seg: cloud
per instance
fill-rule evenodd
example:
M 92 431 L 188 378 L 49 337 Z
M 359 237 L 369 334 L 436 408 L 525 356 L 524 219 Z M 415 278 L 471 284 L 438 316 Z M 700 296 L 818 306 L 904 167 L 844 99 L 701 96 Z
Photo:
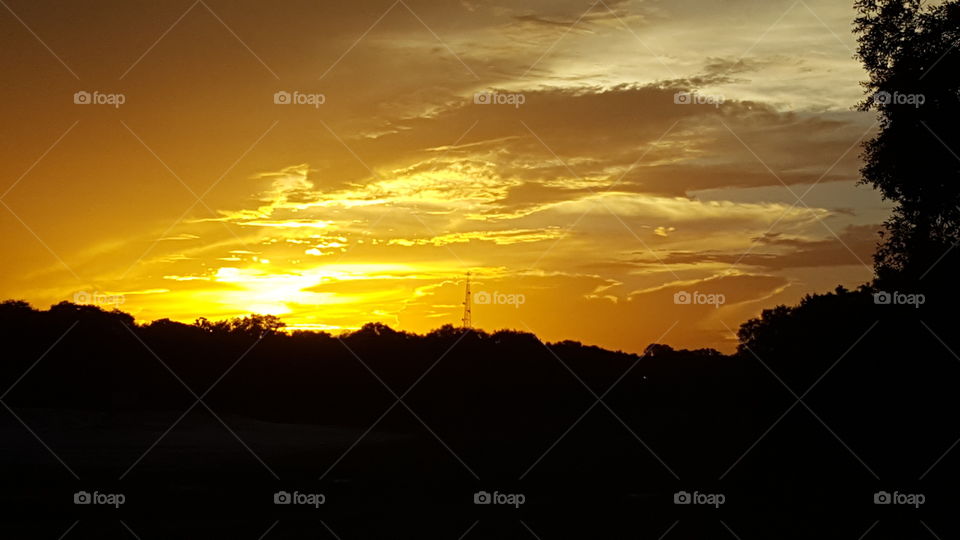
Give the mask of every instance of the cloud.
M 177 235 L 165 237 L 158 239 L 161 241 L 171 241 L 194 240 L 201 238 L 197 235 L 187 233 L 183 233 Z
M 849 265 L 860 265 L 862 261 L 870 261 L 878 240 L 879 225 L 865 225 L 863 226 L 850 226 L 839 232 L 837 238 L 831 235 L 821 239 L 810 239 L 769 232 L 753 239 L 748 251 L 738 252 L 724 252 L 713 250 L 703 250 L 696 252 L 672 252 L 661 258 L 665 264 L 727 263 L 760 268 L 773 271 L 795 268 L 830 267 Z
M 680 345 L 729 344 L 722 322 L 734 326 L 760 309 L 839 275 L 849 284 L 869 272 L 852 273 L 852 250 L 866 262 L 874 239 L 868 223 L 883 221 L 882 210 L 869 196 L 824 197 L 797 208 L 783 184 L 805 195 L 806 187 L 852 184 L 858 176 L 857 140 L 869 130 L 871 117 L 848 109 L 859 97 L 862 71 L 850 57 L 850 3 L 815 0 L 791 7 L 789 1 L 668 2 L 659 0 L 406 0 L 360 0 L 350 3 L 291 0 L 280 9 L 233 3 L 211 6 L 222 21 L 194 8 L 153 48 L 156 40 L 186 7 L 162 2 L 138 10 L 116 0 L 101 3 L 109 19 L 85 17 L 82 27 L 68 23 L 76 13 L 48 0 L 37 0 L 15 8 L 56 51 L 98 51 L 64 58 L 91 88 L 110 89 L 141 52 L 148 51 L 124 79 L 126 125 L 88 120 L 103 111 L 76 108 L 68 99 L 77 83 L 27 31 L 12 32 L 8 49 L 23 53 L 4 64 L 9 81 L 0 104 L 10 140 L 0 164 L 11 179 L 31 170 L 7 199 L 59 261 L 14 219 L 2 223 L 9 259 L 1 281 L 8 295 L 52 303 L 78 288 L 73 272 L 104 290 L 170 291 L 131 296 L 127 305 L 141 319 L 237 316 L 254 311 L 282 313 L 290 324 L 306 328 L 351 328 L 375 319 L 420 331 L 459 318 L 463 273 L 473 271 L 479 286 L 528 294 L 526 310 L 479 308 L 475 317 L 483 327 L 531 328 L 551 339 L 573 338 L 637 351 L 679 320 L 667 341 Z M 679 287 L 725 290 L 732 303 L 718 309 L 674 306 L 670 299 Z M 270 98 L 278 90 L 324 93 L 328 100 L 319 108 L 275 105 Z M 522 107 L 475 104 L 472 96 L 481 91 L 524 94 Z M 31 162 L 56 140 L 58 121 L 79 115 L 83 121 L 34 169 Z M 679 91 L 723 100 L 720 105 L 676 103 Z M 177 221 L 196 199 L 170 173 L 205 199 Z M 829 236 L 820 220 L 839 232 L 842 242 Z
M 476 231 L 447 234 L 430 238 L 398 239 L 390 239 L 387 244 L 404 246 L 425 245 L 439 246 L 456 243 L 466 243 L 474 240 L 491 242 L 497 245 L 506 245 L 528 243 L 560 238 L 564 233 L 558 227 L 538 230 L 526 229 L 494 231 Z

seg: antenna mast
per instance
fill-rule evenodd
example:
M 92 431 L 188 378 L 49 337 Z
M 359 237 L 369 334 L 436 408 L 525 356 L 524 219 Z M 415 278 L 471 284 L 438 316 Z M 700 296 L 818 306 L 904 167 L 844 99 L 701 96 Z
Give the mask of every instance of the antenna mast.
M 465 328 L 472 328 L 472 300 L 470 284 L 470 274 L 468 271 L 467 276 L 465 290 L 465 298 L 463 304 L 464 308 L 462 322 L 462 326 Z

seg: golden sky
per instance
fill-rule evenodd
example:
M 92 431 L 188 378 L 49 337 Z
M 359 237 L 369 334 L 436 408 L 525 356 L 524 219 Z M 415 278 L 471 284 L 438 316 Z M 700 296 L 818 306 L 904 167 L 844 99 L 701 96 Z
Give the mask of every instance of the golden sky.
M 873 133 L 873 115 L 850 110 L 861 95 L 862 70 L 853 58 L 852 2 L 829 0 L 465 0 L 324 2 L 191 0 L 170 2 L 6 0 L 0 12 L 0 191 L 0 297 L 25 299 L 39 307 L 74 298 L 118 306 L 141 320 L 221 318 L 256 312 L 280 315 L 291 327 L 337 331 L 376 321 L 417 333 L 460 320 L 465 272 L 473 273 L 473 291 L 493 300 L 473 306 L 475 327 L 529 330 L 548 340 L 570 339 L 636 352 L 651 342 L 732 350 L 731 330 L 762 309 L 870 278 L 871 253 L 888 205 L 857 181 L 859 142 Z

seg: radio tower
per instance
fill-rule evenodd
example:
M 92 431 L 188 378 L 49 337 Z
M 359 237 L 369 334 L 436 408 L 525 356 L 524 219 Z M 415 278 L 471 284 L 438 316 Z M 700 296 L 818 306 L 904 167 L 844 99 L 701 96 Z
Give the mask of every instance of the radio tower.
M 472 328 L 472 301 L 470 285 L 470 274 L 468 271 L 467 276 L 465 290 L 465 298 L 463 304 L 464 308 L 462 322 L 463 328 Z

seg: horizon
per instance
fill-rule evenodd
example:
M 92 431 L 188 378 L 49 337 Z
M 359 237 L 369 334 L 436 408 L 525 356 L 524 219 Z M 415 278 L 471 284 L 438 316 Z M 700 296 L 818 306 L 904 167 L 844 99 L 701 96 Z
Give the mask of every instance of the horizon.
M 637 352 L 608 348 L 592 343 L 569 339 L 553 341 L 543 340 L 534 332 L 520 328 L 501 328 L 491 329 L 472 326 L 455 325 L 447 323 L 425 331 L 411 331 L 393 327 L 385 323 L 377 322 L 369 322 L 354 328 L 341 328 L 338 333 L 324 329 L 314 329 L 288 326 L 280 316 L 276 318 L 284 324 L 275 330 L 275 333 L 290 336 L 297 332 L 303 332 L 309 334 L 324 335 L 337 339 L 341 339 L 371 326 L 382 325 L 395 332 L 418 337 L 425 337 L 447 328 L 492 336 L 502 332 L 531 335 L 546 345 L 555 345 L 566 342 L 578 344 L 584 347 L 595 347 L 608 352 L 642 356 L 646 354 L 645 350 Z M 132 317 L 130 313 L 126 312 L 119 306 L 109 308 L 101 304 L 88 303 L 84 304 L 65 301 L 55 304 L 43 309 L 22 300 L 9 299 L 0 300 L 0 304 L 10 304 L 24 302 L 33 311 L 46 314 L 56 307 L 64 305 L 85 308 L 93 308 L 105 314 L 120 314 Z M 133 318 L 133 323 L 139 327 L 149 327 L 158 322 L 167 321 L 192 327 L 200 327 L 198 323 L 205 321 L 209 323 L 232 322 L 265 315 L 261 314 L 246 314 L 239 317 L 213 320 L 199 314 L 193 321 L 173 320 L 166 317 L 149 321 L 139 321 Z M 665 345 L 675 350 L 669 343 L 651 343 L 647 345 Z M 686 349 L 675 349 L 681 351 Z

